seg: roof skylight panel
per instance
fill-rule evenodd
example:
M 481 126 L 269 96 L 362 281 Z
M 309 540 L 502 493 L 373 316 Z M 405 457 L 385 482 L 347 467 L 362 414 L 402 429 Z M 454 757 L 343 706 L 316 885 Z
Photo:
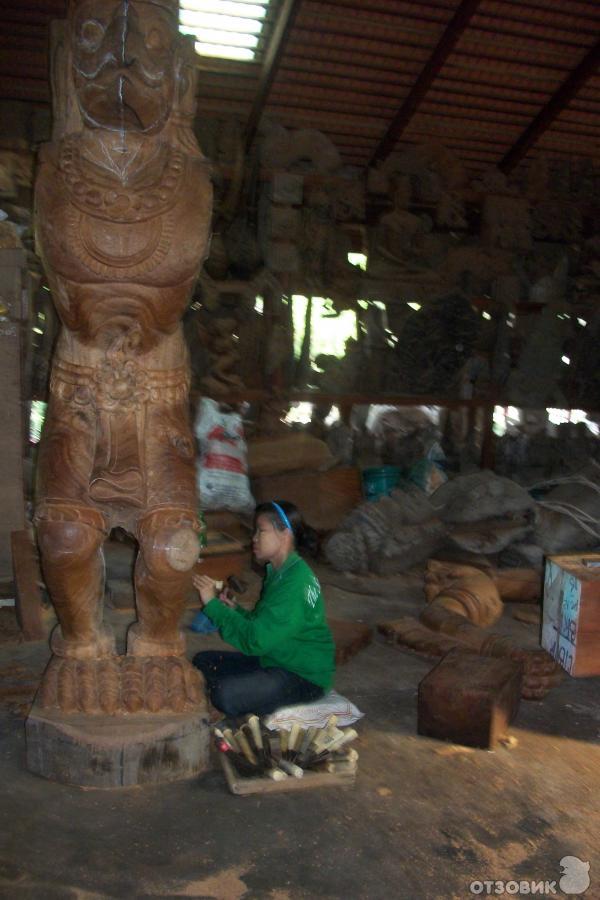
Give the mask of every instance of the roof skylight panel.
M 200 55 L 243 60 L 253 60 L 255 56 L 269 0 L 180 0 L 179 29 L 182 33 L 191 34 L 195 37 L 195 49 Z

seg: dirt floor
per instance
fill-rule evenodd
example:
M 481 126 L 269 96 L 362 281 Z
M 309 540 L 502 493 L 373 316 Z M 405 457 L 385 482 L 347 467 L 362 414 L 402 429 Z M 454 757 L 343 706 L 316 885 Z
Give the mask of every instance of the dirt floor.
M 0 812 L 0 897 L 12 900 L 92 900 L 96 898 L 190 898 L 298 900 L 305 898 L 383 898 L 449 900 L 499 894 L 497 882 L 524 882 L 550 882 L 538 896 L 566 896 L 559 886 L 561 858 L 571 855 L 591 864 L 586 900 L 600 899 L 600 679 L 566 679 L 542 702 L 522 702 L 510 744 L 491 752 L 461 748 L 416 735 L 416 687 L 435 662 L 385 643 L 379 636 L 338 672 L 336 687 L 365 713 L 358 726 L 359 775 L 355 786 L 264 797 L 236 797 L 227 792 L 221 771 L 216 767 L 198 780 L 162 786 L 110 791 L 85 790 L 44 781 L 26 772 L 23 719 L 49 655 L 46 643 L 19 643 L 9 613 L 3 611 L 0 629 L 0 718 L 2 738 L 0 774 L 4 788 Z M 322 566 L 318 567 L 331 617 L 372 623 L 417 611 L 422 603 L 421 576 L 417 573 L 393 579 L 351 583 Z M 529 646 L 536 646 L 537 627 L 514 620 L 509 604 L 500 628 Z M 218 645 L 218 638 L 190 634 L 189 652 Z M 133 616 L 111 609 L 106 614 L 121 636 Z

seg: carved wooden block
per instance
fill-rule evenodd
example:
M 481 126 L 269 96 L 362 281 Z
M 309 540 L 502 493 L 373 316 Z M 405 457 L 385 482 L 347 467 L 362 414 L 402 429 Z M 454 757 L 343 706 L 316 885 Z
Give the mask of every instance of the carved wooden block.
M 462 744 L 489 749 L 494 747 L 499 739 L 506 735 L 509 724 L 517 715 L 521 692 L 522 666 L 513 660 L 481 657 L 454 650 L 445 656 L 421 682 L 418 691 L 418 734 Z

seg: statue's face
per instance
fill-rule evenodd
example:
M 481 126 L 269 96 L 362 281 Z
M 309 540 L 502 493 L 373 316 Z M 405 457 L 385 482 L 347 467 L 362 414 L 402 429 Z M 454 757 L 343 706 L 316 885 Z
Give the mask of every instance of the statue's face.
M 73 53 L 73 73 L 80 109 L 88 126 L 151 134 L 161 129 L 169 114 L 173 100 L 176 29 L 173 19 L 165 9 L 145 0 L 82 0 L 76 7 L 71 17 L 71 37 Z

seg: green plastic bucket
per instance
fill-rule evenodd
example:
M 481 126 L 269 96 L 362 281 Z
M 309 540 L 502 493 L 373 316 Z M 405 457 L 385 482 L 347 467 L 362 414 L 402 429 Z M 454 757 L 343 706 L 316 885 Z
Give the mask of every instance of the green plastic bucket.
M 393 489 L 398 485 L 401 477 L 401 470 L 399 467 L 386 465 L 387 466 L 369 468 L 362 470 L 362 477 L 363 495 L 367 501 L 373 501 L 390 494 Z

